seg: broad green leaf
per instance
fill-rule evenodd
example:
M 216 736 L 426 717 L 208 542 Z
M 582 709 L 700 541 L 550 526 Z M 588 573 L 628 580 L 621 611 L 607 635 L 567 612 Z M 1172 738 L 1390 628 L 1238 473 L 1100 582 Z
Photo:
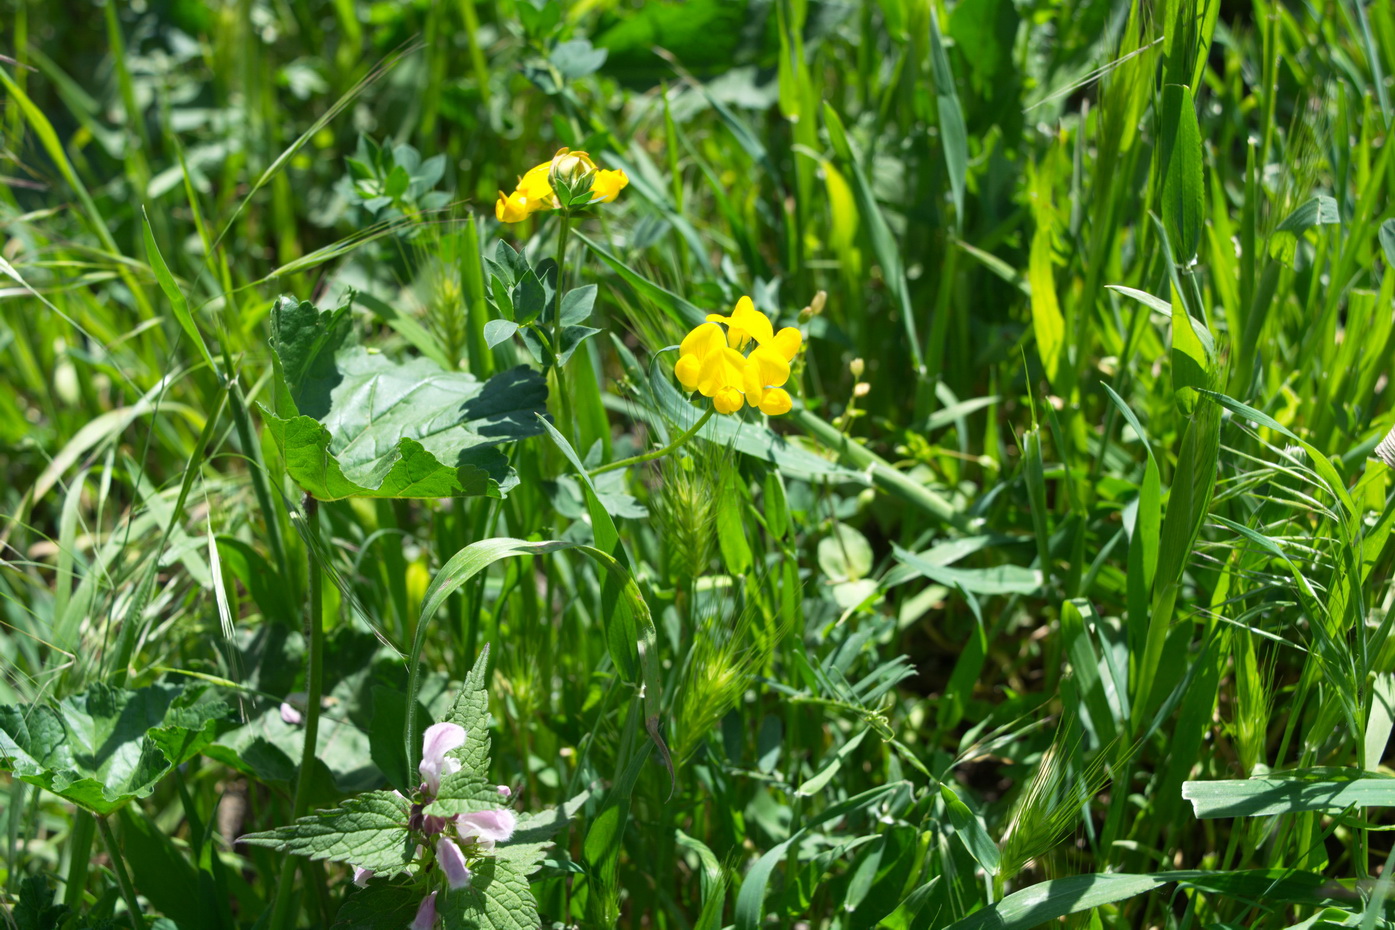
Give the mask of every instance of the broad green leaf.
M 1338 813 L 1349 807 L 1395 807 L 1395 778 L 1364 777 L 1345 780 L 1333 780 L 1329 771 L 1320 781 L 1307 778 L 1298 773 L 1291 777 L 1276 777 L 1184 782 L 1182 792 L 1183 798 L 1192 802 L 1196 818 L 1203 819 L 1265 816 L 1306 811 Z
M 1191 90 L 1184 84 L 1168 84 L 1163 87 L 1160 114 L 1158 168 L 1162 183 L 1160 210 L 1167 235 L 1179 264 L 1188 266 L 1196 257 L 1202 238 L 1204 196 L 1201 137 Z
M 590 791 L 583 791 L 559 807 L 535 813 L 527 813 L 520 815 L 515 833 L 507 844 L 496 847 L 495 855 L 509 860 L 526 875 L 531 874 L 541 866 L 546 850 L 553 845 L 552 838 L 568 826 L 575 815 L 591 798 Z
M 341 808 L 316 812 L 289 825 L 240 837 L 238 842 L 275 849 L 293 855 L 344 862 L 385 875 L 403 871 L 411 860 L 415 841 L 408 829 L 411 802 L 394 792 L 376 791 L 346 800 Z
M 262 408 L 269 430 L 283 453 L 288 471 L 301 487 L 323 501 L 357 496 L 430 499 L 463 496 L 501 497 L 517 482 L 505 455 L 493 446 L 538 434 L 537 414 L 543 411 L 547 390 L 541 375 L 522 367 L 498 374 L 482 383 L 467 373 L 446 371 L 423 357 L 400 363 L 360 347 L 347 346 L 343 312 L 321 313 L 307 303 L 281 298 L 273 312 L 273 347 L 287 392 L 279 392 L 275 413 Z
M 1338 203 L 1333 197 L 1325 195 L 1317 195 L 1300 205 L 1287 215 L 1276 227 L 1276 231 L 1299 233 L 1319 225 L 1338 225 L 1341 221 Z
M 1039 217 L 1029 250 L 1028 283 L 1030 292 L 1033 333 L 1036 339 L 1038 351 L 1048 382 L 1059 392 L 1067 390 L 1071 384 L 1065 320 L 1058 301 L 1052 261 L 1052 228 Z
M 0 766 L 26 782 L 43 787 L 97 814 L 110 814 L 133 798 L 148 796 L 164 775 L 199 752 L 213 736 L 214 722 L 227 714 L 229 708 L 220 702 L 193 703 L 201 691 L 186 692 L 179 686 L 153 685 L 132 691 L 96 683 L 85 692 L 66 698 L 58 705 L 0 706 Z
M 471 868 L 471 881 L 468 887 L 450 891 L 442 890 L 437 897 L 437 912 L 446 927 L 456 930 L 539 930 L 540 921 L 526 874 L 518 864 L 506 857 L 496 856 L 482 860 Z

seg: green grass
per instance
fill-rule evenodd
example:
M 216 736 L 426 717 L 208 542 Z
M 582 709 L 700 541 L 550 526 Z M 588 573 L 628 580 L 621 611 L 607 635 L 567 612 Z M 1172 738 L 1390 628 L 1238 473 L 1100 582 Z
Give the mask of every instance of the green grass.
M 41 763 L 96 772 L 87 788 L 0 773 L 0 888 L 18 927 L 108 927 L 399 926 L 358 917 L 348 868 L 236 841 L 410 777 L 423 726 L 440 718 L 487 645 L 494 782 L 514 787 L 518 811 L 574 813 L 530 883 L 544 925 L 718 930 L 997 927 L 1387 927 L 1389 746 L 1395 708 L 1392 469 L 1374 451 L 1395 425 L 1390 382 L 1395 305 L 1395 158 L 1391 145 L 1395 13 L 1388 4 L 1086 0 L 533 4 L 531 0 L 373 5 L 342 0 L 60 7 L 18 0 L 1 21 L 0 131 L 0 733 L 0 758 L 43 722 L 91 734 L 95 758 Z M 348 430 L 315 400 L 323 369 L 287 372 L 278 296 L 339 308 L 352 293 L 345 320 L 372 365 L 425 364 L 443 386 L 536 369 L 553 426 L 519 412 L 506 428 L 516 485 L 499 496 L 309 497 L 282 427 L 298 413 Z M 619 470 L 603 466 L 670 445 L 709 403 L 681 395 L 669 346 L 743 295 L 804 336 L 786 417 L 715 417 L 669 455 Z M 561 368 L 550 364 L 558 326 L 496 341 L 499 322 L 542 300 L 561 225 L 555 213 L 505 227 L 493 219 L 495 193 L 565 145 L 631 178 L 619 199 L 571 220 L 562 288 L 595 286 L 593 329 Z M 137 773 L 108 755 L 150 734 L 188 740 Z M 279 710 L 323 676 L 315 742 Z M 109 719 L 98 697 L 159 703 Z M 47 887 L 68 915 L 30 913 Z

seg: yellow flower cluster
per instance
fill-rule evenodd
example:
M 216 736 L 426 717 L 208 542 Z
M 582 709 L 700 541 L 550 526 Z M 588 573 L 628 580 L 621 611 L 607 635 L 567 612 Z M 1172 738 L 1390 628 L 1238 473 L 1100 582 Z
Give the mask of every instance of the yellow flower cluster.
M 564 147 L 548 162 L 537 165 L 525 173 L 511 194 L 500 191 L 496 206 L 496 216 L 500 222 L 517 223 L 539 211 L 557 209 L 559 205 L 553 187 L 554 181 L 559 178 L 569 183 L 577 181 L 588 174 L 591 175 L 591 203 L 612 202 L 629 182 L 624 170 L 600 170 L 587 153 L 571 151 Z
M 750 297 L 741 297 L 730 317 L 712 314 L 682 341 L 674 374 L 685 388 L 711 398 L 717 413 L 734 414 L 746 403 L 771 416 L 787 413 L 792 407 L 791 397 L 783 387 L 790 375 L 790 364 L 801 347 L 802 338 L 798 329 L 789 326 L 775 333 L 769 317 L 755 309 Z M 753 342 L 756 346 L 747 356 L 741 351 Z

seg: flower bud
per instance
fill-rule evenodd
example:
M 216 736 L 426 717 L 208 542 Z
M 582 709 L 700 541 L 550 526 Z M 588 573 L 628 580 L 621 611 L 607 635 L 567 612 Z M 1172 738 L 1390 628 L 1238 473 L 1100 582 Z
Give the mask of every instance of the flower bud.
M 870 384 L 866 382 L 859 382 L 854 385 L 853 394 L 854 397 L 859 398 L 865 397 L 870 391 Z
M 855 379 L 859 379 L 865 371 L 865 363 L 863 359 L 859 357 L 852 360 L 849 366 L 850 372 Z
M 469 887 L 471 874 L 463 854 L 456 842 L 442 835 L 437 841 L 435 849 L 437 861 L 443 872 L 451 889 Z
M 431 930 L 436 922 L 436 900 L 437 892 L 433 892 L 424 898 L 409 929 L 410 930 Z

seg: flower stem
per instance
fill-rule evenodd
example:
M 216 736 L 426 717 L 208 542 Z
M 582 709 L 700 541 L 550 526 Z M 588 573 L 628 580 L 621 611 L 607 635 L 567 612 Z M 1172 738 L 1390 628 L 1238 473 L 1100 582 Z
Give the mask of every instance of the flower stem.
M 309 591 L 307 627 L 307 699 L 302 756 L 298 772 L 292 812 L 293 820 L 303 816 L 308 806 L 311 776 L 316 751 L 323 686 L 323 600 L 322 575 L 313 547 L 318 538 L 318 500 L 307 494 L 305 500 L 306 526 L 306 545 Z M 274 930 L 286 930 L 293 898 L 291 888 L 293 876 L 298 863 L 297 857 L 287 856 L 283 862 L 279 874 L 270 926 Z
M 144 923 L 140 906 L 123 858 L 107 818 L 103 816 L 96 816 L 96 821 L 122 896 L 129 910 L 132 926 L 138 930 L 142 930 Z
M 561 316 L 564 287 L 565 254 L 570 232 L 570 216 L 568 210 L 564 209 L 559 213 L 559 227 L 557 251 L 555 260 L 557 265 L 556 288 L 551 345 L 553 370 L 555 375 L 556 387 L 558 398 L 559 428 L 569 441 L 573 438 L 571 434 L 571 419 L 569 398 L 565 388 L 561 362 L 563 327 Z
M 601 466 L 589 471 L 589 475 L 594 476 L 610 471 L 653 460 L 669 454 L 678 448 L 702 428 L 715 412 L 715 407 L 709 407 L 695 424 L 662 449 L 634 456 Z

